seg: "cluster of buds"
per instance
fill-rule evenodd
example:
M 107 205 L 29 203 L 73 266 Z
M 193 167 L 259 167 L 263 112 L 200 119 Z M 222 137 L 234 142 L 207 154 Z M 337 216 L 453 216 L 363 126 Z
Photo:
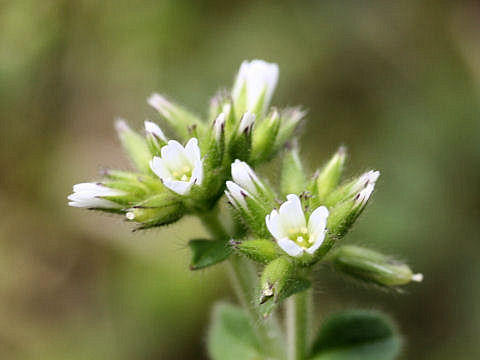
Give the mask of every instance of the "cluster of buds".
M 265 266 L 260 281 L 258 302 L 270 306 L 309 286 L 309 281 L 304 276 L 312 266 L 322 260 L 332 262 L 335 268 L 358 279 L 384 286 L 397 286 L 421 279 L 421 275 L 412 273 L 407 266 L 373 251 L 361 248 L 341 246 L 332 249 L 349 231 L 369 202 L 380 174 L 378 171 L 370 170 L 353 179 L 341 182 L 347 154 L 342 146 L 326 164 L 310 176 L 306 174 L 293 135 L 305 113 L 298 108 L 270 109 L 270 103 L 278 78 L 278 66 L 259 60 L 242 63 L 231 92 L 223 90 L 211 100 L 208 119 L 204 120 L 161 95 L 153 94 L 147 102 L 157 110 L 177 139 L 169 139 L 158 124 L 145 120 L 145 137 L 134 131 L 122 120 L 117 121 L 116 126 L 121 142 L 134 167 L 134 172 L 111 170 L 105 171 L 100 182 L 76 184 L 68 205 L 123 214 L 127 220 L 137 223 L 139 228 L 148 228 L 172 223 L 189 213 L 204 217 L 212 210 L 224 193 L 234 213 L 244 226 L 241 231 L 226 235 L 221 230 L 214 240 L 196 239 L 190 243 L 196 263 L 191 265 L 193 270 L 222 261 L 235 251 Z M 253 168 L 273 158 L 282 150 L 283 164 L 279 177 L 280 188 L 278 192 L 256 173 Z
M 135 172 L 105 171 L 101 180 L 93 183 L 76 184 L 69 198 L 71 206 L 125 214 L 127 220 L 138 223 L 140 228 L 165 225 L 177 220 L 187 213 L 202 213 L 210 210 L 223 194 L 227 181 L 230 177 L 230 165 L 237 159 L 257 164 L 267 161 L 280 151 L 291 137 L 305 113 L 297 108 L 278 110 L 269 107 L 278 79 L 278 65 L 259 60 L 243 61 L 231 91 L 223 90 L 211 100 L 209 118 L 204 120 L 160 94 L 152 94 L 147 101 L 160 115 L 176 139 L 169 139 L 157 123 L 145 120 L 144 136 L 131 129 L 124 120 L 117 120 L 116 128 L 122 144 L 135 169 Z

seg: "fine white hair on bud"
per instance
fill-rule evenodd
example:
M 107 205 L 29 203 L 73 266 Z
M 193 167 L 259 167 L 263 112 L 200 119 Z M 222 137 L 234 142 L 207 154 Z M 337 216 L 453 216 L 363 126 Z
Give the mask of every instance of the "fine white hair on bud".
M 235 208 L 239 209 L 243 209 L 247 210 L 247 204 L 245 199 L 252 196 L 244 189 L 235 183 L 231 181 L 227 181 L 226 184 L 227 189 L 225 193 L 229 201 Z
M 237 159 L 231 164 L 231 173 L 233 181 L 241 187 L 245 189 L 249 192 L 254 195 L 258 195 L 258 190 L 263 188 L 263 185 L 255 173 L 248 164 Z
M 110 188 L 101 183 L 95 183 L 80 183 L 73 186 L 73 193 L 68 196 L 69 201 L 68 205 L 73 207 L 105 209 L 119 209 L 123 206 L 112 201 L 103 198 L 103 197 L 116 196 L 123 196 L 128 194 L 126 192 L 119 190 Z
M 220 141 L 223 131 L 224 133 L 225 125 L 225 113 L 220 113 L 214 121 L 213 126 L 213 130 L 215 138 L 218 141 Z
M 145 128 L 145 132 L 146 130 L 147 134 L 151 134 L 156 137 L 165 142 L 169 141 L 168 140 L 161 129 L 156 123 L 147 120 L 144 122 Z
M 250 132 L 253 126 L 256 117 L 254 113 L 246 112 L 242 117 L 239 125 L 238 132 L 241 134 L 245 132 L 248 133 Z
M 268 230 L 273 236 L 280 247 L 289 255 L 295 257 L 302 256 L 305 252 L 311 255 L 320 247 L 323 242 L 325 237 L 327 220 L 329 213 L 325 206 L 321 206 L 314 210 L 310 216 L 307 222 L 299 197 L 293 193 L 287 196 L 287 201 L 282 204 L 278 210 L 273 210 L 265 219 Z
M 251 61 L 244 61 L 241 65 L 232 90 L 232 95 L 235 100 L 242 96 L 242 91 L 246 91 L 246 110 L 253 111 L 263 96 L 263 102 L 262 111 L 265 112 L 269 105 L 278 81 L 279 72 L 278 65 L 274 63 L 269 63 L 262 60 L 253 60 Z
M 203 178 L 203 162 L 200 155 L 200 151 L 197 138 L 191 138 L 184 147 L 178 142 L 174 140 L 170 140 L 167 144 L 161 148 L 161 157 L 156 156 L 151 160 L 150 165 L 152 170 L 162 181 L 165 186 L 175 192 L 181 195 L 188 195 L 193 185 L 201 185 Z

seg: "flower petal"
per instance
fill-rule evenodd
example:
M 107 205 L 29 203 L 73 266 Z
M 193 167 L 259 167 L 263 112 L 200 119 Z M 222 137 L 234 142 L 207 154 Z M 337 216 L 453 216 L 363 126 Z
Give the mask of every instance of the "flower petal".
M 298 245 L 293 241 L 287 238 L 282 238 L 277 241 L 277 243 L 282 250 L 284 250 L 287 254 L 291 256 L 296 257 L 300 256 L 303 252 L 303 248 Z
M 198 144 L 198 140 L 195 138 L 191 138 L 187 143 L 185 147 L 185 153 L 191 164 L 194 164 L 201 159 L 200 150 Z
M 194 183 L 184 181 L 172 180 L 166 180 L 165 182 L 164 180 L 164 185 L 171 190 L 180 195 L 187 195 L 190 191 L 193 184 Z
M 172 177 L 170 169 L 166 167 L 163 159 L 159 157 L 155 156 L 150 162 L 150 167 L 155 174 L 161 179 L 165 181 L 166 180 L 171 179 Z
M 324 232 L 327 223 L 327 219 L 329 215 L 329 213 L 328 209 L 324 206 L 321 206 L 316 209 L 313 212 L 310 216 L 308 223 L 308 231 L 311 236 L 314 236 L 320 233 Z
M 278 240 L 289 236 L 285 230 L 280 218 L 279 214 L 277 210 L 272 210 L 272 212 L 268 215 L 267 215 L 265 219 L 267 227 L 270 233 Z
M 202 160 L 198 159 L 194 164 L 194 167 L 192 172 L 191 179 L 192 184 L 201 185 L 201 184 L 203 180 L 203 164 Z
M 324 240 L 326 232 L 325 230 L 317 234 L 316 235 L 316 239 L 313 245 L 310 247 L 306 249 L 306 252 L 312 255 L 322 244 Z
M 282 204 L 279 210 L 280 220 L 283 225 L 284 229 L 300 229 L 306 227 L 306 222 L 305 217 L 302 206 L 300 200 L 298 196 L 294 194 L 288 194 L 287 197 L 287 201 Z
M 191 165 L 184 148 L 178 141 L 174 140 L 169 140 L 167 145 L 161 148 L 161 156 L 164 161 L 164 165 L 171 171 L 182 169 L 183 166 L 187 165 Z

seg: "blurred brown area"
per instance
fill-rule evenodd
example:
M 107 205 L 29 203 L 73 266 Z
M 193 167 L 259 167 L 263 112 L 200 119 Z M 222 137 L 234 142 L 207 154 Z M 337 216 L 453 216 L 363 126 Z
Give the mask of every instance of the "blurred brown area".
M 476 1 L 295 1 L 179 1 L 5 0 L 0 2 L 0 293 L 0 359 L 202 359 L 210 306 L 216 299 L 232 299 L 223 265 L 197 274 L 188 271 L 187 239 L 204 233 L 197 221 L 186 219 L 165 229 L 134 233 L 121 219 L 67 207 L 66 197 L 74 183 L 95 179 L 101 166 L 128 168 L 112 128 L 114 116 L 124 116 L 138 129 L 146 117 L 158 120 L 144 100 L 153 91 L 164 92 L 200 113 L 205 113 L 209 97 L 222 86 L 230 86 L 239 63 L 245 59 L 259 58 L 280 63 L 281 76 L 274 102 L 278 106 L 302 104 L 310 111 L 301 144 L 310 169 L 320 165 L 341 143 L 349 146 L 349 175 L 374 167 L 383 172 L 371 205 L 347 240 L 401 255 L 426 276 L 424 283 L 409 286 L 403 294 L 364 288 L 319 268 L 315 300 L 320 317 L 333 310 L 349 307 L 381 308 L 396 317 L 407 344 L 402 359 L 470 359 L 479 358 L 480 306 L 479 216 L 480 204 L 480 7 Z

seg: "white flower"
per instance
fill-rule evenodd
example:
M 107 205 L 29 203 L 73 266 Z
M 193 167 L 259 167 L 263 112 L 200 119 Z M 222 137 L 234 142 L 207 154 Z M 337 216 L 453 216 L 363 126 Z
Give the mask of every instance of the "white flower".
M 258 195 L 258 188 L 262 189 L 264 187 L 263 185 L 257 176 L 247 163 L 246 163 L 237 159 L 231 164 L 231 173 L 233 181 L 241 187 L 245 189 L 252 194 Z
M 239 134 L 241 134 L 245 132 L 249 132 L 252 128 L 256 117 L 254 113 L 246 112 L 242 117 L 240 121 L 240 123 L 238 129 Z
M 278 80 L 279 72 L 278 65 L 274 63 L 268 63 L 262 60 L 253 60 L 249 62 L 245 61 L 242 63 L 232 90 L 232 95 L 234 99 L 238 99 L 244 87 L 246 88 L 246 110 L 253 111 L 263 93 L 264 95 L 263 107 L 262 112 L 265 112 L 269 105 Z
M 295 257 L 301 256 L 305 252 L 312 254 L 322 245 L 325 236 L 327 220 L 329 213 L 326 207 L 322 206 L 315 209 L 308 219 L 308 226 L 307 224 L 300 200 L 297 195 L 291 194 L 287 196 L 287 201 L 280 206 L 279 211 L 273 210 L 270 214 L 266 216 L 266 224 L 268 229 L 275 239 L 280 247 L 289 255 Z
M 226 184 L 227 189 L 225 193 L 229 201 L 233 206 L 239 210 L 242 209 L 247 210 L 248 208 L 247 203 L 245 199 L 252 196 L 247 191 L 235 183 L 231 181 L 227 181 Z
M 163 182 L 166 187 L 181 195 L 186 195 L 190 192 L 192 185 L 201 185 L 203 178 L 203 166 L 197 139 L 192 137 L 184 147 L 178 142 L 174 140 L 167 141 L 169 143 L 161 148 L 161 157 L 156 156 L 151 160 L 150 165 L 152 170 Z
M 100 183 L 81 183 L 73 186 L 73 193 L 67 197 L 70 201 L 68 204 L 69 206 L 85 208 L 99 208 L 108 209 L 121 208 L 123 206 L 103 198 L 107 196 L 119 196 L 128 195 L 123 191 L 110 188 Z
M 146 132 L 149 134 L 151 134 L 155 137 L 165 142 L 169 141 L 168 140 L 159 126 L 155 123 L 147 120 L 147 121 L 144 122 Z

